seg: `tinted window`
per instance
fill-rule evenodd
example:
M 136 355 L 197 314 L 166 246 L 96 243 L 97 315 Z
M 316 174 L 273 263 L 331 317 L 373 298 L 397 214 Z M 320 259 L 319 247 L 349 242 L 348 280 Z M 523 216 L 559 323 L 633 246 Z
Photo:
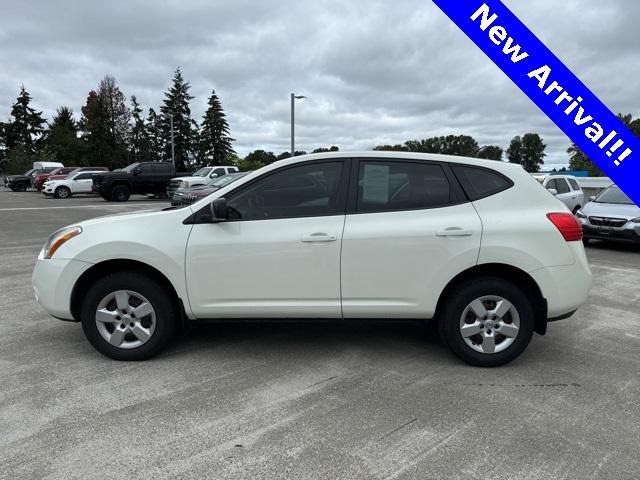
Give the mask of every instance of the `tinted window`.
M 153 170 L 155 173 L 164 174 L 171 172 L 171 164 L 167 162 L 157 162 L 153 164 Z
M 565 179 L 559 178 L 558 177 L 555 181 L 556 189 L 559 194 L 568 193 L 570 192 L 569 187 Z
M 143 174 L 147 174 L 154 173 L 154 169 L 155 170 L 152 165 L 153 164 L 144 163 L 142 164 L 140 164 L 141 172 Z
M 451 165 L 451 166 L 470 200 L 474 201 L 492 195 L 496 194 L 513 186 L 513 182 L 498 172 L 486 168 L 458 165 Z
M 366 212 L 431 208 L 452 204 L 452 191 L 448 180 L 441 166 L 436 164 L 391 161 L 393 162 L 364 161 L 360 162 L 358 184 L 357 211 Z
M 217 174 L 217 176 L 221 176 L 226 174 L 226 170 L 223 168 L 215 168 L 212 172 L 212 174 Z
M 578 183 L 575 179 L 568 179 L 568 181 L 570 184 L 573 190 L 579 191 L 580 189 L 580 187 Z
M 329 215 L 341 213 L 345 210 L 338 200 L 339 182 L 343 162 L 329 162 L 327 163 L 318 163 L 289 168 L 267 176 L 236 193 L 232 193 L 227 197 L 230 219 L 254 220 Z

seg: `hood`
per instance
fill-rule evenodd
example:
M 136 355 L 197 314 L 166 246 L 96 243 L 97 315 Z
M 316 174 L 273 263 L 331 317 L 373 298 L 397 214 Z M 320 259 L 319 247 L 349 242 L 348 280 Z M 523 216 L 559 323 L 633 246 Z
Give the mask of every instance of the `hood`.
M 163 214 L 163 209 L 167 207 L 165 206 L 152 209 L 130 212 L 124 212 L 97 217 L 73 224 L 75 225 L 79 225 L 83 227 L 90 227 L 93 225 L 116 220 L 120 218 L 124 221 L 134 221 L 140 218 Z
M 640 208 L 634 204 L 617 204 L 593 202 L 588 202 L 582 209 L 583 213 L 588 216 L 610 217 L 617 218 L 624 218 L 628 220 L 640 217 Z

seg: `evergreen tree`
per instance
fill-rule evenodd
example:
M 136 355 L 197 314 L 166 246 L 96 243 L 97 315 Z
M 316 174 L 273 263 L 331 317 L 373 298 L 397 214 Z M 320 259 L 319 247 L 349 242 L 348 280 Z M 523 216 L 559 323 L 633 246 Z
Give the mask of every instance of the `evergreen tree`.
M 130 99 L 131 103 L 131 124 L 129 140 L 131 160 L 134 162 L 138 162 L 154 160 L 151 151 L 150 141 L 144 120 L 141 116 L 142 111 L 135 95 L 132 95 Z
M 324 153 L 337 152 L 339 151 L 339 147 L 335 146 L 331 146 L 330 148 L 321 147 L 314 150 L 310 153 Z
M 130 114 L 125 103 L 125 97 L 118 87 L 114 77 L 107 75 L 100 83 L 98 92 L 91 91 L 82 110 L 83 115 L 80 124 L 86 144 L 88 154 L 92 163 L 113 167 L 120 167 L 128 164 L 128 157 L 127 146 Z
M 167 160 L 164 154 L 164 147 L 161 128 L 161 118 L 156 113 L 154 109 L 150 108 L 146 121 L 146 125 L 145 127 L 149 143 L 150 157 L 151 161 L 160 161 Z
M 235 140 L 229 136 L 230 129 L 221 103 L 214 89 L 208 101 L 208 107 L 203 117 L 199 138 L 200 154 L 200 159 L 203 164 L 210 165 L 223 165 L 229 156 L 235 153 L 231 143 Z
M 72 109 L 66 106 L 58 107 L 56 114 L 50 125 L 44 142 L 46 151 L 48 156 L 56 161 L 64 163 L 67 165 L 83 165 L 81 145 L 78 136 L 78 126 L 74 118 Z
M 194 123 L 192 119 L 189 103 L 194 97 L 189 94 L 190 84 L 184 80 L 179 67 L 173 75 L 173 84 L 165 94 L 164 104 L 160 107 L 161 117 L 160 127 L 164 148 L 164 158 L 171 159 L 171 118 L 173 121 L 175 162 L 177 172 L 186 170 L 195 162 Z
M 5 125 L 5 136 L 6 148 L 10 150 L 15 149 L 21 149 L 25 154 L 33 157 L 37 154 L 41 147 L 41 140 L 45 130 L 44 126 L 46 122 L 42 116 L 42 112 L 37 111 L 30 106 L 31 101 L 31 97 L 23 85 L 21 89 L 16 101 L 12 107 L 11 113 L 12 119 L 9 123 Z

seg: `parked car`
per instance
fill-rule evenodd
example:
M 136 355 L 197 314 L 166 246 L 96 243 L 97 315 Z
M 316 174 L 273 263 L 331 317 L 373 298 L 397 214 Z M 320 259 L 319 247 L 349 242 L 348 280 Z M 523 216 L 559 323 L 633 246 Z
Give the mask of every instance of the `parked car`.
M 167 182 L 175 176 L 175 170 L 173 164 L 168 162 L 143 162 L 132 164 L 122 169 L 111 172 L 98 174 L 93 177 L 93 191 L 99 194 L 106 200 L 110 201 L 123 202 L 128 200 L 131 194 L 143 194 L 166 195 L 166 190 Z
M 584 242 L 594 239 L 640 243 L 640 208 L 617 186 L 613 185 L 602 192 L 575 214 L 582 224 L 584 234 Z
M 80 172 L 89 172 L 108 171 L 108 167 L 66 167 L 58 168 L 46 174 L 39 174 L 34 177 L 34 187 L 40 192 L 44 183 L 50 180 L 60 180 L 69 176 L 70 174 Z
M 232 173 L 239 172 L 238 168 L 234 166 L 212 166 L 204 167 L 195 172 L 190 176 L 177 177 L 170 180 L 167 187 L 167 193 L 169 197 L 172 197 L 176 190 L 180 188 L 187 188 L 204 185 L 212 179 L 217 178 Z
M 60 180 L 50 180 L 44 183 L 42 190 L 44 195 L 62 199 L 68 198 L 75 194 L 92 194 L 93 176 L 103 172 L 102 170 L 96 170 L 94 171 L 79 171 L 71 174 L 65 178 Z
M 5 176 L 4 183 L 5 188 L 9 188 L 13 191 L 24 191 L 33 186 L 35 177 L 40 174 L 48 173 L 59 167 L 43 167 L 45 168 L 30 169 L 22 175 L 15 175 Z
M 142 212 L 86 220 L 53 233 L 40 253 L 33 274 L 34 291 L 41 305 L 54 317 L 81 322 L 86 338 L 102 354 L 118 360 L 143 360 L 158 354 L 174 337 L 182 322 L 216 319 L 293 318 L 435 320 L 446 344 L 464 361 L 479 366 L 500 366 L 522 354 L 535 331 L 544 335 L 548 322 L 571 316 L 587 298 L 592 279 L 582 242 L 582 229 L 575 216 L 517 164 L 458 157 L 397 152 L 315 154 L 281 160 L 252 173 L 185 208 Z
M 251 172 L 236 172 L 212 179 L 207 184 L 188 188 L 180 188 L 174 193 L 170 205 L 175 206 L 188 205 L 204 197 L 245 176 Z
M 585 196 L 576 178 L 570 175 L 550 175 L 543 179 L 543 186 L 551 192 L 561 201 L 574 213 L 578 211 L 585 203 Z

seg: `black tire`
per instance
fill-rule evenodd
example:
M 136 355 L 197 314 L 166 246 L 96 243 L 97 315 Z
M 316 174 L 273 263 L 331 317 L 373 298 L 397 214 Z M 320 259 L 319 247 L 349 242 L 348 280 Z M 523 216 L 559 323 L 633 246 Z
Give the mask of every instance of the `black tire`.
M 123 185 L 119 185 L 114 187 L 111 193 L 111 197 L 112 201 L 119 202 L 125 202 L 129 200 L 130 196 L 130 192 L 129 188 Z
M 169 345 L 176 335 L 179 317 L 179 312 L 172 293 L 165 287 L 154 279 L 136 272 L 117 272 L 100 279 L 90 287 L 83 300 L 81 311 L 81 323 L 85 335 L 94 348 L 104 355 L 115 360 L 134 361 L 140 361 L 150 359 L 159 353 Z M 98 329 L 96 321 L 96 313 L 100 301 L 114 291 L 129 290 L 144 295 L 155 311 L 154 331 L 150 338 L 144 343 L 136 348 L 124 349 L 113 345 L 104 338 Z
M 438 326 L 440 335 L 443 341 L 457 356 L 470 365 L 481 367 L 497 367 L 508 363 L 515 359 L 525 350 L 533 335 L 535 319 L 533 307 L 529 298 L 521 289 L 512 283 L 497 277 L 479 277 L 464 282 L 451 291 L 438 316 Z M 460 331 L 460 324 L 463 313 L 471 302 L 485 296 L 499 296 L 511 302 L 518 314 L 520 325 L 518 333 L 511 344 L 503 350 L 495 353 L 484 353 L 476 351 L 466 343 Z M 494 330 L 494 336 L 498 335 L 498 330 Z
M 585 246 L 588 245 L 591 239 L 589 238 L 583 237 L 582 241 Z
M 576 214 L 581 208 L 580 204 L 579 206 L 578 204 L 573 210 L 572 212 L 574 216 L 575 214 L 576 216 Z
M 55 198 L 64 199 L 71 197 L 71 192 L 69 188 L 64 186 L 60 186 L 58 187 L 57 187 L 54 193 Z
M 16 192 L 23 192 L 27 190 L 27 185 L 24 183 L 16 183 L 11 189 Z

